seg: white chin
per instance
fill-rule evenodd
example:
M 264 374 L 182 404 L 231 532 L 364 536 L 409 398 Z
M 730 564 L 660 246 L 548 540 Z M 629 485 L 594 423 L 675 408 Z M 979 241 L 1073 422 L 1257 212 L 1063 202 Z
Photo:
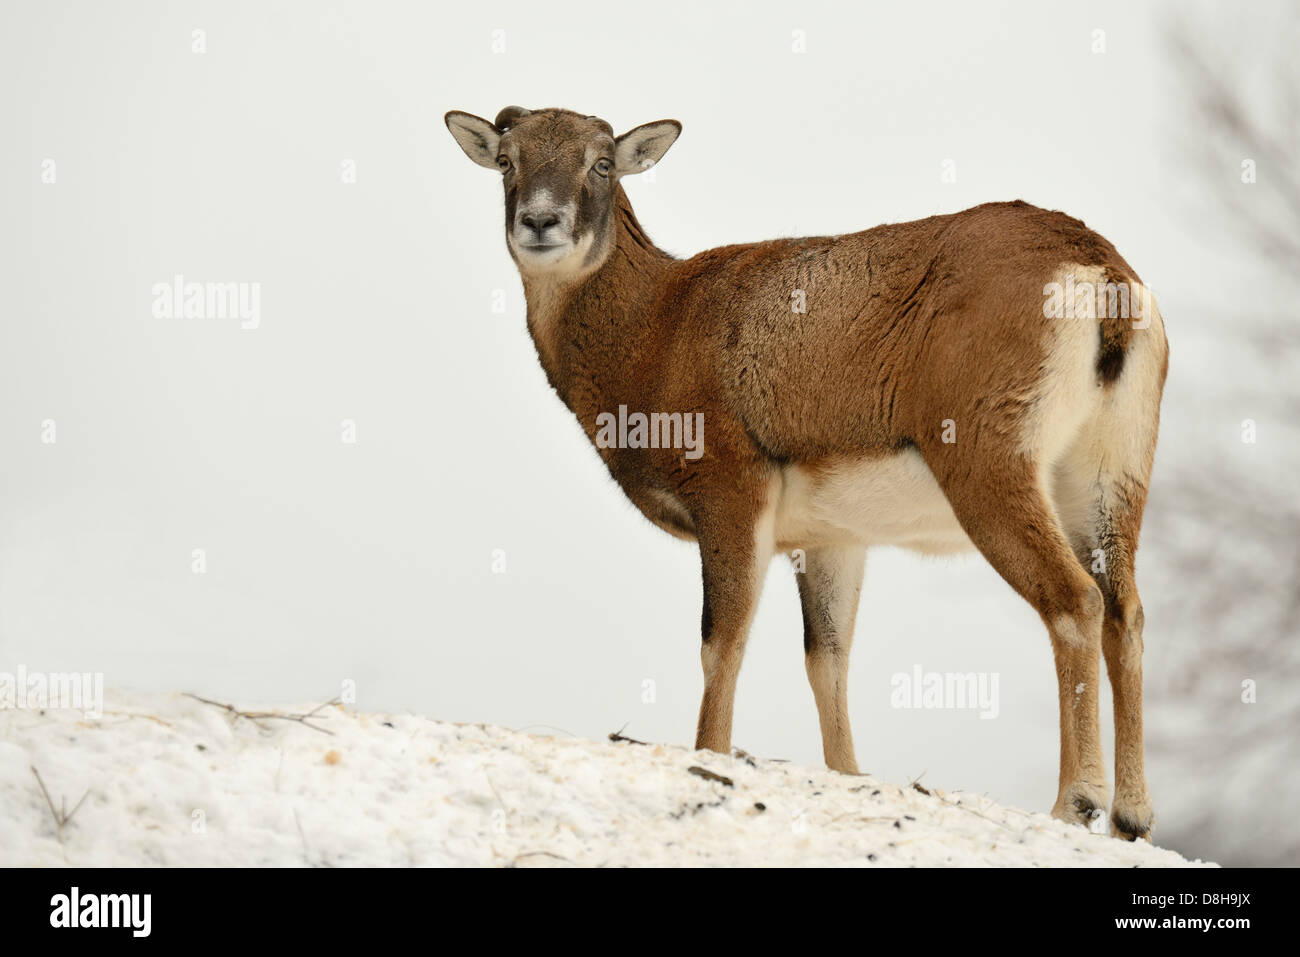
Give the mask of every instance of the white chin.
M 571 242 L 565 242 L 557 245 L 548 245 L 543 247 L 522 245 L 518 243 L 513 244 L 514 250 L 520 261 L 531 266 L 544 266 L 558 263 L 565 259 L 575 248 Z

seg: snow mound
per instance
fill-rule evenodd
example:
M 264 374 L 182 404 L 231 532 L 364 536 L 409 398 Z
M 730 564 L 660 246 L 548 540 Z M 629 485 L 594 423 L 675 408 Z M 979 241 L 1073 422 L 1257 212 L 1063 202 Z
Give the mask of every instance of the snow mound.
M 357 713 L 332 704 L 299 722 L 312 706 L 254 719 L 183 695 L 110 694 L 98 719 L 67 710 L 0 710 L 0 865 L 321 866 L 390 865 L 478 866 L 815 865 L 928 866 L 1188 866 L 1180 855 L 1142 843 L 1130 844 L 967 794 L 915 788 L 737 754 L 727 756 L 670 746 L 529 735 L 495 727 L 441 722 L 418 716 Z

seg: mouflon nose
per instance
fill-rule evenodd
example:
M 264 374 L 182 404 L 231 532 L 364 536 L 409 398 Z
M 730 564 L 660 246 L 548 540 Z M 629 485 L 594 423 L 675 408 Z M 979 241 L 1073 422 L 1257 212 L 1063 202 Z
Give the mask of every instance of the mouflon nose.
M 540 237 L 547 228 L 558 225 L 559 217 L 553 212 L 532 212 L 524 214 L 521 218 L 521 223 L 535 232 Z

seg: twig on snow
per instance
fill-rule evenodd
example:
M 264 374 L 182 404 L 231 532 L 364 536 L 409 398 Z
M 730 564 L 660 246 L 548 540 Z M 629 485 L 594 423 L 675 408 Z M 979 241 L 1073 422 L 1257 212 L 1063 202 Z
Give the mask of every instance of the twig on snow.
M 698 776 L 707 780 L 718 782 L 728 787 L 734 787 L 734 781 L 730 778 L 716 773 L 700 766 L 692 766 L 687 769 L 689 773 Z
M 337 697 L 319 705 L 308 712 L 297 714 L 286 714 L 275 712 L 253 712 L 240 710 L 231 705 L 209 699 L 190 693 L 183 693 L 188 697 L 206 704 L 222 709 L 238 718 L 243 718 L 264 729 L 260 721 L 273 719 L 297 722 L 309 728 L 332 736 L 334 732 L 311 723 L 309 719 L 315 718 L 323 709 L 341 703 L 341 699 Z
M 639 745 L 648 746 L 648 742 L 646 742 L 624 736 L 621 732 L 627 727 L 626 723 L 619 731 L 610 733 L 607 738 L 612 742 L 624 742 Z
M 65 861 L 67 861 L 66 845 L 64 838 L 64 829 L 71 821 L 90 793 L 88 788 L 71 812 L 67 812 L 66 797 L 61 797 L 60 810 L 56 810 L 54 803 L 38 771 L 35 766 L 31 766 L 31 770 L 37 781 L 55 823 L 58 837 Z
M 106 716 L 120 717 L 128 719 L 140 718 L 153 721 L 166 727 L 173 727 L 169 722 L 155 715 L 143 713 L 117 711 L 113 710 L 107 710 L 102 713 Z
M 521 859 L 536 856 L 543 856 L 552 858 L 574 866 L 578 866 L 574 862 L 560 855 L 544 850 L 537 850 L 539 851 L 524 852 L 515 856 L 509 866 L 515 866 Z

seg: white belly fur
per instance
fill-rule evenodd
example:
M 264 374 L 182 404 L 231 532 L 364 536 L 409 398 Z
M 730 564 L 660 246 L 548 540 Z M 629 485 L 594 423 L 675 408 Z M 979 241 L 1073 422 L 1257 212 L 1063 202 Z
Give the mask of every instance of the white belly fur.
M 835 544 L 892 545 L 931 554 L 948 554 L 972 550 L 974 546 L 961 528 L 947 500 L 926 463 L 915 448 L 884 458 L 847 462 L 829 472 L 812 473 L 798 465 L 784 467 L 776 491 L 775 538 L 779 549 Z

